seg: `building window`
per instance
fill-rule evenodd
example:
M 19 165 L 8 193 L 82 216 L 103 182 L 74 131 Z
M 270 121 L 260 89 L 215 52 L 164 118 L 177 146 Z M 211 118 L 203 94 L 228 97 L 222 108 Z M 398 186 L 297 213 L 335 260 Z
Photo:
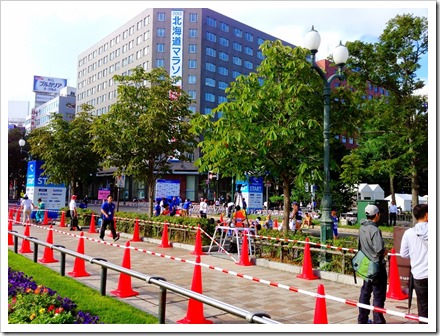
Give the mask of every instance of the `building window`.
M 188 90 L 188 94 L 190 98 L 190 99 L 194 99 L 195 101 L 196 97 L 196 90 Z
M 238 71 L 234 71 L 236 70 L 232 71 L 232 77 L 235 79 L 240 75 L 242 74 Z
M 164 59 L 156 59 L 156 67 L 164 67 Z
M 236 42 L 234 42 L 233 45 L 233 49 L 240 52 L 242 51 L 242 45 L 240 43 Z
M 189 44 L 189 53 L 197 53 L 197 45 L 195 44 Z
M 194 106 L 189 106 L 188 109 L 189 110 L 193 113 L 197 112 L 196 111 L 196 107 Z
M 351 137 L 349 137 L 349 144 L 354 144 L 354 139 Z
M 150 22 L 150 16 L 148 16 L 144 18 L 144 26 L 148 25 Z
M 137 30 L 140 30 L 142 27 L 142 20 L 138 22 L 137 25 Z
M 158 12 L 157 15 L 158 21 L 163 21 L 161 22 L 165 21 L 165 13 L 163 12 Z
M 238 57 L 234 56 L 233 59 L 233 64 L 235 64 L 241 66 L 242 64 L 242 59 Z
M 150 49 L 148 48 L 151 46 L 146 46 L 143 50 L 143 52 L 144 56 L 149 54 L 150 53 Z
M 190 29 L 189 30 L 189 36 L 190 38 L 194 38 L 198 37 L 198 29 L 194 28 Z
M 220 29 L 225 32 L 229 32 L 229 25 L 223 22 L 220 22 Z
M 157 37 L 165 37 L 165 28 L 157 28 Z
M 253 56 L 253 49 L 247 46 L 246 46 L 244 50 L 247 55 Z
M 212 87 L 215 87 L 216 83 L 214 79 L 207 77 L 205 80 L 205 85 Z
M 249 33 L 245 33 L 245 39 L 250 42 L 253 42 L 253 35 Z
M 206 49 L 206 55 L 214 57 L 216 57 L 216 50 L 212 48 L 208 47 Z
M 228 68 L 222 67 L 218 67 L 218 70 L 219 74 L 226 76 L 228 76 Z
M 197 68 L 197 63 L 196 59 L 190 59 L 188 62 L 188 67 L 192 69 Z
M 149 68 L 149 61 L 147 61 L 143 63 L 143 66 L 144 70 L 149 70 L 150 66 Z
M 244 64 L 244 65 L 247 69 L 251 69 L 252 71 L 253 67 L 253 63 L 249 61 L 245 61 Z
M 198 13 L 189 13 L 189 22 L 198 22 Z
M 344 143 L 346 143 L 346 137 L 344 134 L 341 138 L 341 142 Z
M 223 96 L 218 96 L 218 102 L 219 104 L 227 101 L 227 98 Z
M 188 75 L 188 84 L 196 84 L 196 76 L 194 75 Z
M 206 70 L 211 72 L 215 72 L 216 70 L 216 66 L 214 64 L 210 63 L 206 63 Z
M 159 52 L 164 52 L 165 50 L 165 44 L 163 43 L 159 43 L 158 42 L 156 51 Z
M 219 59 L 224 61 L 228 61 L 229 58 L 227 53 L 223 52 L 219 52 Z
M 205 101 L 211 102 L 215 102 L 216 100 L 216 96 L 214 94 L 207 92 L 205 94 Z
M 234 35 L 238 37 L 242 37 L 242 31 L 240 29 L 236 28 L 234 28 Z
M 206 115 L 208 115 L 212 113 L 212 108 L 205 108 L 204 113 Z
M 129 36 L 131 36 L 134 32 L 134 26 L 131 26 L 129 29 Z
M 145 32 L 144 35 L 144 41 L 145 41 L 150 38 L 150 31 L 149 30 Z
M 263 44 L 265 40 L 261 38 L 258 38 L 257 41 L 258 46 L 259 45 Z
M 216 42 L 216 35 L 210 32 L 206 32 L 206 39 L 209 41 Z
M 218 83 L 218 88 L 222 90 L 225 90 L 228 86 L 228 84 L 226 82 L 220 81 Z
M 229 45 L 229 41 L 228 39 L 223 37 L 219 37 L 219 43 L 220 45 L 228 47 Z
M 207 19 L 207 23 L 209 26 L 216 27 L 216 21 L 215 19 L 208 16 Z

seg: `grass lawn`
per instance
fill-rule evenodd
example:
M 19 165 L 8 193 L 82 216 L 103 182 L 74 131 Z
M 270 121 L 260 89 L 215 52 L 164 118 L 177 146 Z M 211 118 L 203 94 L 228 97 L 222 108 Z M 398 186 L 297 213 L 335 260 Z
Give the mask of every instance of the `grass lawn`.
M 8 250 L 8 266 L 14 270 L 23 272 L 28 276 L 33 278 L 36 283 L 50 288 L 58 292 L 61 297 L 66 297 L 71 299 L 78 305 L 78 309 L 100 317 L 99 322 L 107 324 L 157 324 L 159 320 L 155 317 L 130 305 L 108 296 L 103 296 L 97 291 L 69 277 L 61 277 L 58 273 L 47 267 L 34 262 L 23 256 Z

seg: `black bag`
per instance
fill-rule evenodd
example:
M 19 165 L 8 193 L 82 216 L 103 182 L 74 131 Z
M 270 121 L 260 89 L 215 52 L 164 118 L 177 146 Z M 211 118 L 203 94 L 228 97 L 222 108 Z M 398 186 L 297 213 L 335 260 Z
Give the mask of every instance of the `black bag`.
M 66 210 L 66 217 L 69 218 L 71 217 L 71 211 L 70 210 Z

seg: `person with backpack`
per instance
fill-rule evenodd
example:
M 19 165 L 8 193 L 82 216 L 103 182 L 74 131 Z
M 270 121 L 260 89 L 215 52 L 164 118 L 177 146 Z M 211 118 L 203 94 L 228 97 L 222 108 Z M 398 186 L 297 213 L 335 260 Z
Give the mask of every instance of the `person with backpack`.
M 370 305 L 371 294 L 373 294 L 373 301 L 372 306 L 380 308 L 384 308 L 386 298 L 387 284 L 387 273 L 385 265 L 386 263 L 385 257 L 388 252 L 385 246 L 381 231 L 378 224 L 380 217 L 380 212 L 377 206 L 371 204 L 366 206 L 365 211 L 367 219 L 362 221 L 359 230 L 358 244 L 360 249 L 370 261 L 378 263 L 378 274 L 372 279 L 364 279 L 363 285 L 360 292 L 359 303 Z M 369 318 L 370 309 L 359 308 L 358 320 L 358 324 L 365 324 L 370 323 Z M 377 311 L 373 311 L 373 324 L 387 324 L 382 312 Z

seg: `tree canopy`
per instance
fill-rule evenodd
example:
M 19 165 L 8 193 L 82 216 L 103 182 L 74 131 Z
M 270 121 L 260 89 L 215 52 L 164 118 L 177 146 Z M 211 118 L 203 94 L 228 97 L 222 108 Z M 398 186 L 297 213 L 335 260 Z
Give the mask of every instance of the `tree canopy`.
M 188 161 L 187 153 L 192 153 L 195 145 L 195 138 L 189 131 L 189 123 L 192 113 L 189 109 L 191 101 L 189 95 L 176 85 L 179 78 L 171 78 L 164 68 L 156 68 L 147 73 L 142 67 L 136 67 L 130 75 L 115 75 L 114 79 L 118 84 L 118 100 L 111 108 L 109 112 L 97 118 L 91 129 L 93 149 L 103 157 L 102 163 L 105 168 L 117 167 L 116 175 L 123 173 L 140 181 L 147 181 L 150 205 L 150 215 L 152 214 L 154 200 L 153 195 L 156 178 L 169 172 L 171 168 L 170 158 L 174 157 L 182 161 Z

